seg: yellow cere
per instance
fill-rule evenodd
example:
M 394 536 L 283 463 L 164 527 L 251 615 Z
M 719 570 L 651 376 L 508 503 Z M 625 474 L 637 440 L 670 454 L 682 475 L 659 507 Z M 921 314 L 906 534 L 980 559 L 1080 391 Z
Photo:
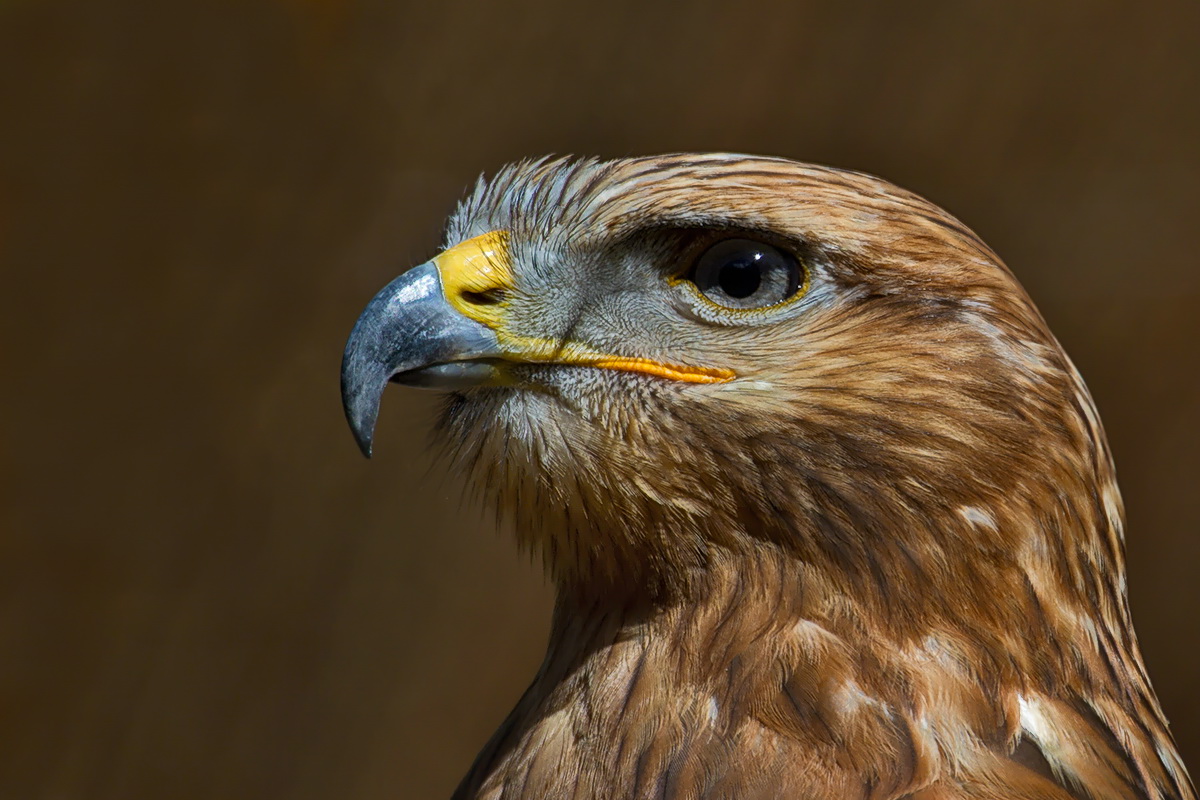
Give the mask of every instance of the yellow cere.
M 513 276 L 508 245 L 509 233 L 499 229 L 468 239 L 438 255 L 434 260 L 440 275 L 444 293 L 448 302 L 463 315 L 496 330 L 502 319 L 504 293 L 513 289 Z
M 515 288 L 507 231 L 496 230 L 468 239 L 438 255 L 434 260 L 440 275 L 445 298 L 459 313 L 494 330 L 504 347 L 506 360 L 529 363 L 555 363 L 640 373 L 675 381 L 706 384 L 726 382 L 734 378 L 736 373 L 725 369 L 663 363 L 643 358 L 597 353 L 575 343 L 565 344 L 544 339 L 514 335 L 505 330 L 506 295 Z

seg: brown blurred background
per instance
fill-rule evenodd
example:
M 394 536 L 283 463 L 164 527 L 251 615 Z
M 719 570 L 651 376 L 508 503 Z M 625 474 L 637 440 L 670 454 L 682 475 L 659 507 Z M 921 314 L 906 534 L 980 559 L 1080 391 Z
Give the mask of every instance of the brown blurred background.
M 444 798 L 537 668 L 551 599 L 538 571 L 461 499 L 455 478 L 430 469 L 424 446 L 434 398 L 413 391 L 389 390 L 373 463 L 359 457 L 339 409 L 338 370 L 343 341 L 363 304 L 393 275 L 432 254 L 444 215 L 474 176 L 520 156 L 553 152 L 610 155 L 721 149 L 774 154 L 869 170 L 923 193 L 972 224 L 1020 275 L 1089 381 L 1112 437 L 1129 512 L 1130 593 L 1147 660 L 1185 756 L 1200 770 L 1200 499 L 1199 269 L 1195 244 L 1200 198 L 1200 4 L 780 2 L 673 6 L 624 1 L 578 8 L 547 1 L 407 3 L 389 0 L 87 1 L 0 0 L 0 244 L 4 374 L 0 565 L 0 798 Z

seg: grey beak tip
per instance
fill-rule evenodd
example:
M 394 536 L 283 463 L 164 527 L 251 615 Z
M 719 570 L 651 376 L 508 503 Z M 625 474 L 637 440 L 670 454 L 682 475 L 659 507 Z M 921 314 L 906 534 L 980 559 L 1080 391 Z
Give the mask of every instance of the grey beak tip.
M 361 419 L 356 420 L 350 419 L 349 421 L 354 438 L 358 446 L 364 457 L 368 459 L 372 458 L 373 443 L 374 419 Z
M 377 370 L 359 370 L 358 359 L 347 357 L 343 366 L 342 387 L 342 399 L 345 416 L 358 447 L 365 457 L 370 458 L 372 454 L 373 436 L 379 409 L 379 396 L 383 389 L 374 384 L 387 382 L 364 379 L 363 372 L 372 373 Z

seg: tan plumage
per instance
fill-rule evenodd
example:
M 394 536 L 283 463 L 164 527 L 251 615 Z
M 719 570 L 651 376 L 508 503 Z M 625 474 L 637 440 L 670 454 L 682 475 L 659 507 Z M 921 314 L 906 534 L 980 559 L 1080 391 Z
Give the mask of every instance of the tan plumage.
M 490 377 L 449 395 L 440 435 L 454 458 L 527 545 L 542 554 L 559 590 L 547 658 L 530 688 L 466 776 L 456 798 L 517 798 L 1189 798 L 1195 797 L 1141 662 L 1126 603 L 1122 508 L 1103 432 L 1087 389 L 1025 293 L 991 250 L 957 220 L 920 198 L 870 176 L 780 160 L 716 154 L 671 156 L 606 162 L 557 160 L 517 164 L 478 186 L 449 222 L 447 247 L 500 230 L 512 279 L 455 301 L 499 333 L 506 355 L 487 361 Z M 797 257 L 806 281 L 791 300 L 764 310 L 732 313 L 708 308 L 688 277 L 700 253 L 731 236 L 768 243 Z M 732 375 L 729 380 L 678 380 L 571 355 L 583 348 L 620 357 Z

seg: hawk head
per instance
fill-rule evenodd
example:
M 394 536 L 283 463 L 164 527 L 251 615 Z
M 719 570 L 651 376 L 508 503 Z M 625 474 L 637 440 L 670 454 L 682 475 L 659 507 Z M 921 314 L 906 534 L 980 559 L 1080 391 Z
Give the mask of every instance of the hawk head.
M 711 153 L 621 160 L 541 160 L 512 165 L 476 187 L 450 220 L 444 252 L 393 281 L 369 305 L 349 338 L 342 387 L 351 426 L 368 455 L 381 394 L 388 381 L 448 391 L 440 439 L 527 545 L 541 552 L 560 593 L 547 667 L 463 784 L 462 797 L 533 785 L 542 797 L 583 781 L 624 797 L 692 775 L 683 796 L 755 796 L 757 782 L 783 796 L 961 796 L 1052 797 L 1190 797 L 1190 790 L 1141 665 L 1125 604 L 1121 504 L 1104 436 L 1087 389 L 1026 294 L 993 252 L 960 222 L 921 198 L 872 176 L 774 159 Z M 560 771 L 538 772 L 538 754 L 549 752 Z M 646 757 L 661 768 L 647 778 Z

